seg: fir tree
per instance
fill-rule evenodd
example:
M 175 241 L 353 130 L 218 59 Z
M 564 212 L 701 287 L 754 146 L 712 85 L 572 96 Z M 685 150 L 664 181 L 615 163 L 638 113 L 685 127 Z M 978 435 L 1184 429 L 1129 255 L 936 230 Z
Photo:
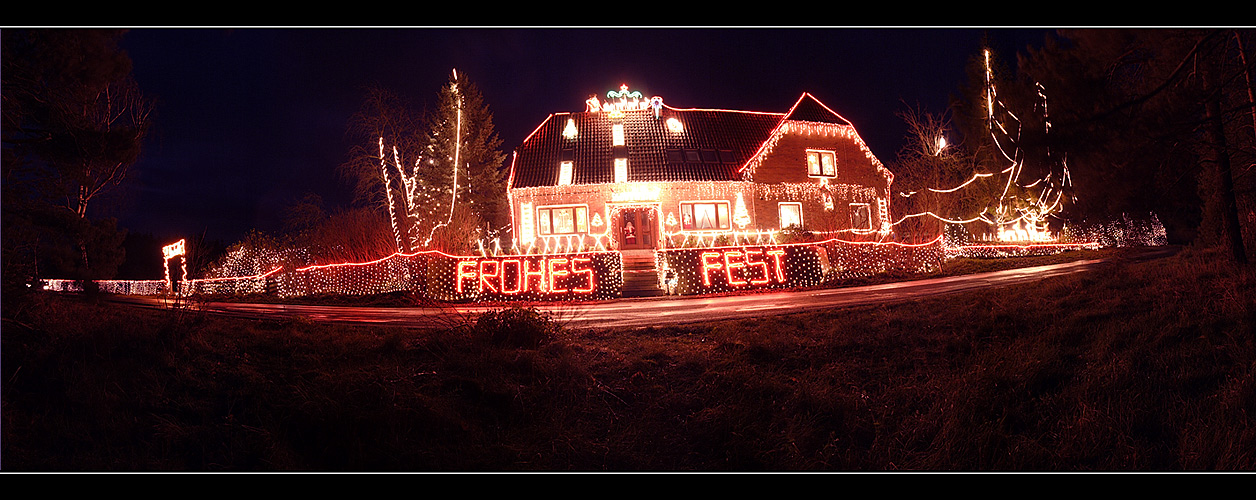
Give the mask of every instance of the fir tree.
M 429 115 L 428 140 L 423 162 L 427 173 L 423 177 L 441 186 L 447 186 L 443 193 L 448 197 L 442 201 L 446 223 L 451 224 L 456 219 L 463 221 L 463 225 L 474 224 L 476 228 L 488 230 L 481 237 L 492 237 L 507 224 L 504 168 L 505 154 L 500 151 L 501 141 L 495 131 L 492 114 L 475 84 L 455 70 L 449 83 L 441 89 L 437 110 Z M 454 232 L 464 239 L 469 236 L 465 231 L 470 228 L 463 227 Z M 457 211 L 467 211 L 462 217 Z
M 456 252 L 472 249 L 476 239 L 494 236 L 507 222 L 503 163 L 505 158 L 492 122 L 492 115 L 475 85 L 464 76 L 454 72 L 448 85 L 441 89 L 436 110 L 428 113 L 422 126 L 405 102 L 387 91 L 374 89 L 369 92 L 362 111 L 356 116 L 352 130 L 370 139 L 369 144 L 356 149 L 352 159 L 341 167 L 344 174 L 355 183 L 355 194 L 358 201 L 384 208 L 388 214 L 398 251 L 409 252 L 425 248 L 435 248 Z

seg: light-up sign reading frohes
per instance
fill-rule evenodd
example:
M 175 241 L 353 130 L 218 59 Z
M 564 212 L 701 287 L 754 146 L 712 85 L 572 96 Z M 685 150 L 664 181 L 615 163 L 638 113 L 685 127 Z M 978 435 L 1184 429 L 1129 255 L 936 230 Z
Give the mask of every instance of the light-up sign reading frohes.
M 465 298 L 515 300 L 526 298 L 547 299 L 577 298 L 594 299 L 608 298 L 618 295 L 620 284 L 615 278 L 622 268 L 618 264 L 618 255 L 610 252 L 603 253 L 536 256 L 516 256 L 489 258 L 464 258 L 457 261 L 454 275 L 456 296 Z

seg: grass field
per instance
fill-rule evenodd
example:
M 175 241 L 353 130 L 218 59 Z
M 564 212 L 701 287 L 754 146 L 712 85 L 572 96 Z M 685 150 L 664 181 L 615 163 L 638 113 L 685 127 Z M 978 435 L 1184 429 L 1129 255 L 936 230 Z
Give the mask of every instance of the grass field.
M 505 310 L 440 330 L 322 325 L 303 320 L 253 321 L 208 316 L 192 311 L 157 311 L 120 307 L 84 298 L 44 295 L 5 298 L 3 314 L 3 435 L 0 466 L 7 470 L 313 470 L 318 471 L 573 470 L 1256 470 L 1256 271 L 1234 268 L 1218 253 L 1187 250 L 1169 258 L 1138 262 L 1120 259 L 1095 271 L 1018 286 L 895 305 L 859 307 L 745 320 L 627 331 L 575 330 L 526 310 Z M 1024 259 L 1031 266 L 1068 257 Z

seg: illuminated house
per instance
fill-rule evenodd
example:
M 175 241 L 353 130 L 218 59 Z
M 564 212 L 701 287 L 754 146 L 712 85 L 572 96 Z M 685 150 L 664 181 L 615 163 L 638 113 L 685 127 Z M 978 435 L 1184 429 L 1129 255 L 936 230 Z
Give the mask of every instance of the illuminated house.
M 623 250 L 664 248 L 717 242 L 720 236 L 767 243 L 791 226 L 852 240 L 874 240 L 887 236 L 890 227 L 888 197 L 893 175 L 875 158 L 849 122 L 808 94 L 803 94 L 787 113 L 773 113 L 712 109 L 678 109 L 663 104 L 661 97 L 646 98 L 624 86 L 609 93 L 607 102 L 591 96 L 584 112 L 553 113 L 526 138 L 514 153 L 508 187 L 516 246 L 549 249 L 596 245 Z

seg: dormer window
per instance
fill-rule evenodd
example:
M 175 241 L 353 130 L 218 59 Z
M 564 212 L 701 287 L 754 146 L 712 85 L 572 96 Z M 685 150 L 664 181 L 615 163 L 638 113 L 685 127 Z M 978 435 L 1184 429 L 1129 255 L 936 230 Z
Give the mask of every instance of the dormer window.
M 807 161 L 808 175 L 811 177 L 822 177 L 831 178 L 836 176 L 835 169 L 836 158 L 834 151 L 816 150 L 807 150 Z
M 671 117 L 666 120 L 666 126 L 669 132 L 678 134 L 683 132 L 684 130 L 683 124 L 677 119 L 675 117 Z
M 627 182 L 627 158 L 614 158 L 614 168 L 615 182 L 620 183 Z
M 613 139 L 612 146 L 625 146 L 624 131 L 623 124 L 618 123 L 612 125 L 612 131 Z
M 568 185 L 572 184 L 574 166 L 572 161 L 562 161 L 560 164 L 560 168 L 558 181 L 558 185 Z

